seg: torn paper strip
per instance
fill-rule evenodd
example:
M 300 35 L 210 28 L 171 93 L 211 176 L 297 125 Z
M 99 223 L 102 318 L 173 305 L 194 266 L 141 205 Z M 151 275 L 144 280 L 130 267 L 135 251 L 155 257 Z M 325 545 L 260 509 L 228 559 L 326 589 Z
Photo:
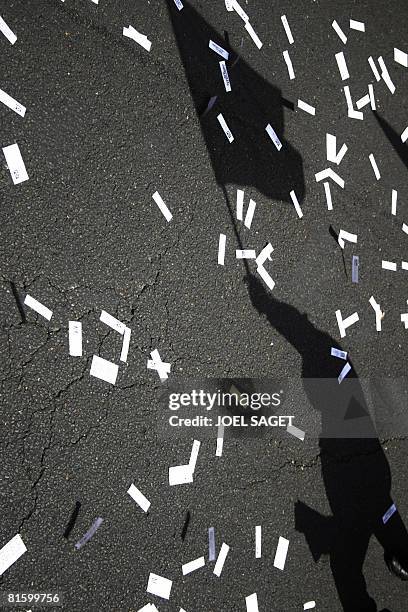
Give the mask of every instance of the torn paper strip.
M 231 90 L 231 85 L 229 76 L 225 61 L 224 60 L 219 62 L 219 64 L 226 92 L 230 92 Z
M 170 596 L 172 585 L 172 581 L 168 579 L 155 574 L 150 572 L 147 588 L 147 592 L 151 594 L 167 600 L 171 597 Z
M 233 8 L 244 22 L 246 23 L 249 21 L 249 17 L 239 4 L 237 0 L 231 0 L 231 4 Z
M 282 15 L 281 18 L 282 23 L 285 30 L 285 32 L 289 42 L 289 44 L 293 44 L 294 42 L 294 40 L 286 15 Z
M 17 37 L 12 31 L 2 17 L 0 15 L 0 30 L 12 45 L 14 45 L 17 39 Z
M 239 259 L 254 259 L 256 258 L 256 254 L 255 250 L 251 249 L 246 249 L 240 250 L 242 249 L 237 249 L 236 252 L 236 258 Z
M 362 120 L 364 119 L 364 114 L 360 111 L 355 111 L 354 109 L 352 100 L 349 86 L 345 86 L 344 88 L 344 92 L 346 100 L 348 111 L 348 117 L 355 119 Z
M 150 502 L 133 483 L 132 483 L 127 492 L 130 496 L 145 513 L 149 510 L 151 504 Z
M 337 34 L 342 42 L 345 44 L 347 43 L 347 37 L 335 19 L 332 23 L 332 26 L 334 30 Z
M 337 140 L 336 136 L 326 133 L 326 142 L 327 160 L 338 165 L 340 164 L 342 160 L 348 149 L 347 145 L 343 144 L 338 153 L 337 150 Z
M 286 560 L 289 544 L 289 540 L 280 536 L 275 556 L 274 563 L 274 567 L 275 567 L 283 571 L 285 566 Z
M 369 157 L 370 162 L 372 166 L 373 170 L 377 180 L 379 180 L 381 177 L 376 161 L 373 154 L 370 154 Z
M 309 114 L 314 116 L 316 112 L 315 107 L 312 106 L 305 102 L 300 99 L 298 99 L 298 108 L 299 108 Z
M 245 28 L 248 33 L 253 41 L 257 48 L 260 49 L 262 48 L 263 44 L 259 38 L 251 24 L 250 24 L 248 20 L 245 25 Z
M 381 333 L 382 329 L 382 319 L 384 315 L 383 314 L 380 305 L 378 304 L 373 296 L 371 296 L 369 300 L 370 305 L 371 305 L 375 312 L 376 322 L 376 331 Z
M 305 432 L 297 427 L 292 425 L 288 425 L 286 429 L 287 432 L 302 441 L 304 441 L 305 437 Z
M 243 211 L 244 195 L 244 191 L 240 189 L 237 189 L 236 211 L 237 220 L 243 221 Z
M 220 577 L 228 552 L 230 547 L 224 543 L 223 543 L 218 556 L 213 572 L 217 577 Z
M 402 143 L 405 143 L 407 141 L 408 137 L 408 125 L 404 130 L 402 134 L 401 135 L 401 139 Z
M 408 68 L 408 54 L 396 48 L 394 48 L 394 61 L 407 68 Z
M 338 383 L 340 384 L 347 375 L 351 370 L 351 367 L 349 363 L 346 363 L 342 369 L 338 377 Z
M 328 210 L 333 210 L 332 198 L 331 194 L 330 185 L 328 182 L 324 182 L 325 195 L 326 199 L 327 206 Z
M 24 304 L 42 316 L 48 321 L 52 318 L 53 312 L 41 303 L 31 296 L 27 294 L 24 300 Z
M 24 117 L 26 112 L 26 107 L 21 104 L 9 95 L 4 91 L 0 89 L 0 101 L 9 108 L 15 112 L 22 117 Z
M 293 189 L 290 193 L 290 196 L 294 205 L 296 212 L 299 218 L 301 218 L 303 217 L 303 213 L 301 209 L 300 205 L 295 192 Z
M 150 53 L 152 43 L 148 39 L 146 35 L 140 33 L 133 28 L 130 24 L 128 28 L 124 27 L 123 30 L 123 35 L 132 39 Z
M 174 0 L 174 2 L 179 11 L 183 9 L 183 4 L 181 0 Z
M 345 247 L 345 242 L 343 241 L 347 241 L 353 243 L 357 243 L 357 239 L 358 239 L 357 235 L 348 232 L 344 230 L 340 229 L 338 237 L 338 243 L 343 250 Z
M 343 52 L 338 52 L 335 56 L 341 78 L 343 81 L 348 79 L 350 75 L 347 66 L 344 54 Z
M 100 317 L 100 321 L 102 322 L 121 335 L 123 335 L 125 331 L 126 327 L 126 325 L 102 309 Z
M 75 545 L 75 549 L 78 550 L 84 546 L 95 534 L 98 529 L 102 523 L 104 518 L 98 517 L 91 526 L 90 528 L 85 534 Z
M 131 329 L 130 328 L 126 326 L 124 331 L 123 338 L 122 348 L 121 352 L 120 359 L 123 362 L 127 362 L 128 353 L 129 349 L 131 333 Z
M 234 142 L 234 138 L 222 114 L 218 114 L 217 119 L 227 138 L 230 143 Z
M 256 202 L 251 199 L 250 200 L 244 221 L 244 225 L 250 230 L 251 226 L 256 206 Z
M 398 193 L 397 191 L 393 189 L 392 192 L 392 199 L 391 214 L 395 216 L 397 211 L 397 203 Z
M 368 86 L 370 101 L 371 109 L 375 111 L 376 109 L 376 104 L 374 94 L 374 89 L 372 84 L 370 83 Z
M 94 355 L 91 364 L 90 375 L 100 379 L 110 384 L 115 385 L 118 373 L 119 366 L 98 356 Z
M 381 79 L 381 77 L 374 60 L 372 56 L 371 55 L 368 59 L 368 62 L 376 80 L 378 83 Z
M 352 261 L 352 282 L 354 283 L 358 283 L 359 281 L 359 257 L 357 256 L 353 256 Z
M 221 457 L 223 452 L 224 432 L 224 425 L 220 424 L 218 427 L 217 432 L 216 454 L 217 457 Z
M 21 534 L 16 534 L 10 541 L 1 548 L 0 553 L 0 576 L 24 554 L 27 550 L 27 549 L 20 535 Z
M 3 148 L 3 153 L 14 185 L 19 184 L 29 179 L 24 162 L 21 155 L 19 147 L 17 143 Z
M 396 89 L 394 84 L 391 78 L 385 63 L 381 55 L 378 59 L 379 64 L 381 69 L 381 76 L 391 93 L 392 94 L 394 94 Z
M 331 356 L 345 360 L 347 359 L 347 352 L 332 347 L 331 350 Z
M 282 147 L 282 144 L 279 138 L 274 130 L 270 124 L 268 124 L 265 129 L 268 134 L 269 135 L 277 150 L 280 151 Z
M 198 456 L 199 451 L 201 443 L 197 440 L 194 440 L 190 456 L 189 465 L 192 472 L 194 473 Z
M 350 19 L 350 29 L 353 29 L 358 31 L 365 32 L 365 24 L 362 22 Z
M 211 39 L 209 42 L 209 48 L 215 52 L 226 60 L 228 60 L 229 56 L 229 53 L 224 49 L 213 41 Z
M 310 601 L 305 603 L 303 609 L 304 611 L 314 609 L 316 604 L 315 601 Z
M 341 338 L 345 337 L 346 335 L 346 329 L 354 324 L 359 321 L 359 316 L 357 312 L 355 312 L 344 320 L 342 318 L 341 311 L 337 310 L 335 314 L 336 316 L 337 321 Z
M 397 265 L 395 262 L 391 262 L 386 260 L 382 260 L 382 268 L 386 270 L 393 271 L 397 271 Z
M 187 575 L 205 566 L 205 561 L 204 557 L 201 557 L 182 565 L 182 573 L 183 575 Z
M 156 203 L 163 215 L 167 221 L 168 222 L 170 222 L 173 217 L 170 211 L 167 206 L 158 192 L 157 190 L 152 196 L 152 197 Z
M 226 235 L 224 234 L 220 234 L 219 238 L 218 255 L 218 265 L 220 265 L 224 266 L 225 260 L 226 239 Z
M 255 558 L 261 558 L 262 554 L 262 526 L 258 524 L 255 528 Z
M 171 363 L 163 362 L 157 349 L 156 349 L 150 353 L 151 359 L 147 363 L 147 368 L 149 369 L 156 370 L 162 382 L 167 379 L 171 369 Z
M 295 75 L 292 62 L 288 51 L 286 49 L 284 52 L 283 50 L 283 55 L 288 71 L 290 80 L 291 80 L 295 79 Z
M 257 595 L 258 594 L 254 593 L 245 598 L 246 604 L 246 612 L 259 612 L 258 602 Z
M 393 503 L 391 506 L 383 516 L 382 518 L 383 524 L 386 524 L 393 515 L 397 510 L 396 505 Z
M 366 94 L 356 102 L 356 106 L 358 110 L 360 110 L 369 104 L 370 104 L 370 98 L 369 94 Z
M 69 321 L 69 352 L 70 356 L 82 356 L 82 323 L 78 321 Z
M 315 174 L 315 178 L 317 182 L 319 182 L 327 178 L 330 178 L 343 189 L 344 189 L 344 180 L 335 172 L 330 168 L 323 170 Z
M 180 465 L 178 466 L 173 466 L 169 467 L 169 485 L 172 486 L 191 483 L 193 482 L 193 473 L 189 465 Z
M 215 550 L 215 531 L 214 527 L 210 527 L 208 530 L 209 546 L 209 551 L 208 560 L 210 561 L 214 561 L 216 557 Z

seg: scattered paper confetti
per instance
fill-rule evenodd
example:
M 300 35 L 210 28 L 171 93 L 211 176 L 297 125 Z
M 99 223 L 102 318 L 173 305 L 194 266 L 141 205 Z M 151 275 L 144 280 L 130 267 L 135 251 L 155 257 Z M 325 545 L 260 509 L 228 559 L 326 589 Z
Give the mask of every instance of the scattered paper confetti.
M 0 576 L 2 576 L 6 570 L 18 560 L 27 550 L 27 549 L 20 535 L 21 534 L 16 534 L 11 540 L 0 549 Z
M 24 300 L 24 304 L 39 314 L 47 320 L 51 320 L 53 312 L 41 303 L 31 296 L 27 294 Z

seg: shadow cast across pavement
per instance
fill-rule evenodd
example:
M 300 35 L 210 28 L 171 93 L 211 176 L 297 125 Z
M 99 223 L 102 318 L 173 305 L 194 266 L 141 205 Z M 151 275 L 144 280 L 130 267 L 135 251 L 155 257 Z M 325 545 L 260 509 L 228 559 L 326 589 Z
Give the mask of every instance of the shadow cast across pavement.
M 404 165 L 408 170 L 408 146 L 402 142 L 401 137 L 383 117 L 379 115 L 377 111 L 373 111 L 373 114 L 384 134 L 392 146 L 394 150 Z
M 228 184 L 246 187 L 253 187 L 269 198 L 291 203 L 289 192 L 294 189 L 300 203 L 305 197 L 305 186 L 302 157 L 296 149 L 284 138 L 284 107 L 292 107 L 290 101 L 284 99 L 279 88 L 268 82 L 239 56 L 237 50 L 231 47 L 227 33 L 223 37 L 207 23 L 203 17 L 187 2 L 183 1 L 184 8 L 179 12 L 173 0 L 168 0 L 168 8 L 179 51 L 194 104 L 197 113 L 217 183 L 225 189 Z M 230 53 L 226 63 L 232 90 L 226 93 L 219 63 L 224 59 L 208 47 L 210 39 Z M 279 152 L 265 130 L 267 123 L 271 125 L 283 144 Z M 217 119 L 221 112 L 235 140 L 229 143 Z M 214 105 L 206 112 L 209 100 L 215 97 Z M 243 27 L 242 38 L 248 36 Z
M 295 528 L 304 534 L 315 561 L 323 554 L 329 554 L 331 569 L 341 603 L 345 612 L 376 612 L 378 607 L 367 591 L 363 568 L 370 538 L 374 534 L 383 548 L 386 558 L 396 557 L 403 567 L 408 568 L 408 533 L 397 510 L 384 525 L 383 517 L 392 504 L 390 467 L 379 440 L 367 406 L 361 384 L 354 367 L 342 383 L 338 384 L 338 374 L 345 362 L 331 356 L 331 346 L 342 350 L 336 340 L 316 326 L 294 307 L 275 298 L 254 275 L 247 275 L 246 281 L 251 302 L 260 315 L 265 316 L 270 325 L 294 347 L 302 359 L 302 385 L 310 405 L 321 414 L 321 430 L 319 434 L 320 460 L 323 481 L 332 516 L 326 517 L 299 501 L 295 507 Z

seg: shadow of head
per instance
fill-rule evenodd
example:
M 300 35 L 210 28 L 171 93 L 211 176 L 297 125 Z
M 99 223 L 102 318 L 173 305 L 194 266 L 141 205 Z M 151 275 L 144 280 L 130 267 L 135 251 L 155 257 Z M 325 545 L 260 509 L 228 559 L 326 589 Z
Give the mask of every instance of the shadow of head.
M 243 186 L 252 186 L 269 198 L 290 202 L 290 191 L 294 189 L 299 200 L 304 200 L 305 187 L 302 158 L 298 152 L 284 137 L 284 114 L 283 107 L 289 105 L 283 99 L 279 88 L 269 83 L 246 63 L 220 34 L 210 26 L 192 6 L 183 1 L 184 9 L 178 12 L 173 0 L 168 0 L 168 7 L 180 54 L 197 114 L 201 116 L 210 98 L 216 96 L 216 101 L 212 109 L 201 117 L 201 127 L 217 182 L 221 185 L 233 184 Z M 230 52 L 226 63 L 231 83 L 232 92 L 225 91 L 219 63 L 224 59 L 209 48 L 210 39 Z M 234 141 L 230 145 L 217 120 L 218 113 L 222 114 L 234 137 Z M 265 130 L 269 122 L 283 144 L 281 151 L 277 150 Z M 243 30 L 242 37 L 248 34 Z

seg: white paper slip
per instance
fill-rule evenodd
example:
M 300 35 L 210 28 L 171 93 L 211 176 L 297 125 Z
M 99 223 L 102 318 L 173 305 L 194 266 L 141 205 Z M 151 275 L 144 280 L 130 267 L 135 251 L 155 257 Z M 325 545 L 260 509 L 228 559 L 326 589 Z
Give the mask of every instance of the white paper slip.
M 278 151 L 280 151 L 282 147 L 282 144 L 279 138 L 274 130 L 270 124 L 268 124 L 265 129 L 275 146 Z
M 123 35 L 130 38 L 136 42 L 146 50 L 150 52 L 151 47 L 152 43 L 148 39 L 146 35 L 140 33 L 133 28 L 130 24 L 128 28 L 124 27 L 123 30 Z
M 220 424 L 218 427 L 217 432 L 216 457 L 221 457 L 223 452 L 224 432 L 224 425 Z
M 346 363 L 342 369 L 338 377 L 338 383 L 340 384 L 350 371 L 351 369 L 351 367 L 349 363 Z
M 70 356 L 82 356 L 82 323 L 78 321 L 69 321 L 69 352 Z
M 182 565 L 182 573 L 183 575 L 187 575 L 205 566 L 205 561 L 204 557 L 201 557 Z
M 291 80 L 295 79 L 295 75 L 292 62 L 288 51 L 286 49 L 284 52 L 283 50 L 283 55 L 288 71 L 290 80 Z
M 299 108 L 309 114 L 314 116 L 316 113 L 315 107 L 312 106 L 305 102 L 300 99 L 298 99 L 298 108 Z
M 244 222 L 244 225 L 250 230 L 254 214 L 256 207 L 256 203 L 254 200 L 250 199 Z
M 170 211 L 167 206 L 158 192 L 157 190 L 152 196 L 153 199 L 159 208 L 163 215 L 167 221 L 168 222 L 170 222 L 173 217 Z
M 119 334 L 123 335 L 125 331 L 126 327 L 126 325 L 102 309 L 100 317 L 100 321 L 119 333 Z
M 159 377 L 162 382 L 167 379 L 171 369 L 171 363 L 163 362 L 157 349 L 156 349 L 150 353 L 151 359 L 147 363 L 147 368 L 157 371 Z
M 20 535 L 21 534 L 16 534 L 8 543 L 1 548 L 0 553 L 0 576 L 25 553 L 27 549 Z
M 160 576 L 150 572 L 147 588 L 147 592 L 167 600 L 171 597 L 170 596 L 172 585 L 172 581 L 166 578 Z
M 234 9 L 233 4 L 233 0 L 225 0 L 225 6 L 227 11 L 232 12 Z
M 346 329 L 354 324 L 359 321 L 359 316 L 357 312 L 354 313 L 345 319 L 343 320 L 342 318 L 341 311 L 337 310 L 335 314 L 336 316 L 337 321 L 341 338 L 345 337 L 346 335 Z
M 314 609 L 316 604 L 315 605 L 315 601 L 310 601 L 305 603 L 303 609 L 304 611 Z
M 362 22 L 350 19 L 350 29 L 353 29 L 358 31 L 365 32 L 365 24 Z
M 324 182 L 325 195 L 326 199 L 327 206 L 328 210 L 333 210 L 332 198 L 331 194 L 330 185 L 328 182 Z
M 282 23 L 287 37 L 290 45 L 294 43 L 294 40 L 286 15 L 282 15 L 281 18 Z
M 392 199 L 391 214 L 395 216 L 397 211 L 397 203 L 398 193 L 397 191 L 393 189 L 392 192 Z
M 220 113 L 217 117 L 217 119 L 221 126 L 229 142 L 231 143 L 235 140 L 222 114 Z
M 345 360 L 347 359 L 347 352 L 332 347 L 331 350 L 331 356 Z
M 195 470 L 197 460 L 201 442 L 197 440 L 194 440 L 190 456 L 189 465 L 190 468 L 193 473 Z
M 368 59 L 368 62 L 370 66 L 376 80 L 378 83 L 381 79 L 381 77 L 378 70 L 374 60 L 372 56 L 371 55 Z
M 122 350 L 121 351 L 120 360 L 123 362 L 127 362 L 128 353 L 129 349 L 131 333 L 131 329 L 130 328 L 126 326 L 125 329 L 123 336 Z
M 259 266 L 258 265 L 257 272 L 268 287 L 272 292 L 273 288 L 274 290 L 275 282 L 267 271 L 263 266 Z
M 214 561 L 216 557 L 215 552 L 215 531 L 214 527 L 210 527 L 208 530 L 209 546 L 209 551 L 208 560 L 210 561 Z
M 408 126 L 407 126 L 401 135 L 401 140 L 404 144 L 407 141 L 408 137 Z
M 245 28 L 253 41 L 257 48 L 260 49 L 262 48 L 263 44 L 259 38 L 251 24 L 250 24 L 248 20 L 245 25 Z
M 386 270 L 395 271 L 397 271 L 397 265 L 395 262 L 385 261 L 387 260 L 382 260 L 382 268 Z
M 226 92 L 230 92 L 231 90 L 231 86 L 229 77 L 226 65 L 226 63 L 224 60 L 219 62 L 219 64 Z
M 25 165 L 20 152 L 19 147 L 17 143 L 3 148 L 3 153 L 14 184 L 18 184 L 28 180 L 28 176 Z
M 224 543 L 223 543 L 218 556 L 213 572 L 217 577 L 220 577 L 230 547 Z
M 265 260 L 271 260 L 271 255 L 274 250 L 271 244 L 269 242 L 261 251 L 257 257 L 256 260 L 257 266 L 260 267 L 267 261 Z
M 353 256 L 352 261 L 352 282 L 354 283 L 358 283 L 359 281 L 359 257 L 357 256 Z
M 181 0 L 174 0 L 174 2 L 179 11 L 183 9 L 183 2 L 182 4 Z
M 352 100 L 349 86 L 345 86 L 344 88 L 344 92 L 346 100 L 348 111 L 348 117 L 355 119 L 362 120 L 364 119 L 364 114 L 360 111 L 355 111 L 354 109 Z
M 288 425 L 286 431 L 295 437 L 301 440 L 302 441 L 304 441 L 305 437 L 305 432 L 297 427 L 292 425 Z
M 326 144 L 327 160 L 338 165 L 340 164 L 342 160 L 348 149 L 347 145 L 344 143 L 337 154 L 337 140 L 336 136 L 328 133 L 326 135 Z
M 369 300 L 369 302 L 372 307 L 375 311 L 381 312 L 381 310 L 380 306 L 376 301 L 374 297 L 375 296 L 371 296 Z
M 24 300 L 24 304 L 42 316 L 49 321 L 52 317 L 53 312 L 41 303 L 31 296 L 27 294 Z
M 275 567 L 283 571 L 285 566 L 286 560 L 289 544 L 289 540 L 280 536 L 275 556 L 274 563 L 274 567 Z
M 394 61 L 398 63 L 403 66 L 408 68 L 408 54 L 396 48 L 394 48 Z
M 215 52 L 226 60 L 230 59 L 229 58 L 229 53 L 224 49 L 216 43 L 210 39 L 209 44 L 209 48 Z
M 334 30 L 337 34 L 342 42 L 345 44 L 347 43 L 347 37 L 335 19 L 332 23 L 332 26 Z
M 115 385 L 118 373 L 119 366 L 96 355 L 94 355 L 91 364 L 90 375 L 100 379 L 110 384 Z
M 357 243 L 358 236 L 354 234 L 352 234 L 344 230 L 340 229 L 338 237 L 338 242 L 342 249 L 344 249 L 345 245 L 345 240 L 349 242 L 356 243 Z
M 315 174 L 315 178 L 317 182 L 319 182 L 327 178 L 330 178 L 335 182 L 342 188 L 344 189 L 344 180 L 336 173 L 330 168 L 323 170 Z
M 394 84 L 390 76 L 387 68 L 382 56 L 378 57 L 378 62 L 380 66 L 381 70 L 381 76 L 391 93 L 392 94 L 394 94 L 396 89 Z
M 173 466 L 169 467 L 169 485 L 172 486 L 191 483 L 193 482 L 193 473 L 189 465 L 180 465 L 178 466 Z
M 345 57 L 343 52 L 338 52 L 335 56 L 340 74 L 342 80 L 346 80 L 350 77 L 346 62 Z
M 132 483 L 127 492 L 130 496 L 145 513 L 149 510 L 151 504 L 150 502 L 133 483 Z
M 408 234 L 408 225 L 404 223 L 402 225 L 402 231 L 407 234 Z
M 257 595 L 258 594 L 254 593 L 245 598 L 246 604 L 246 612 L 259 612 L 258 602 Z
M 256 259 L 256 254 L 255 250 L 251 249 L 237 249 L 236 252 L 236 259 Z
M 240 5 L 237 0 L 231 0 L 231 5 L 232 3 L 233 10 L 235 10 L 240 17 L 245 23 L 249 21 L 249 18 L 245 11 L 244 11 Z
M 402 261 L 401 264 L 401 268 L 404 270 L 408 270 L 408 262 Z
M 370 154 L 369 157 L 370 162 L 372 166 L 373 170 L 377 180 L 379 180 L 381 177 L 376 161 L 373 154 Z
M 224 234 L 220 234 L 219 238 L 218 255 L 218 265 L 220 265 L 224 266 L 225 262 L 225 258 L 226 240 L 226 235 Z
M 24 117 L 26 112 L 26 107 L 21 104 L 4 91 L 0 89 L 0 101 L 8 107 L 19 115 Z
M 366 94 L 356 102 L 356 106 L 358 110 L 360 110 L 369 104 L 370 104 L 370 98 L 369 94 Z
M 303 217 L 303 213 L 301 209 L 300 205 L 295 192 L 293 189 L 290 193 L 290 196 L 294 205 L 296 212 L 299 218 L 301 218 Z
M 12 31 L 2 17 L 0 15 L 0 30 L 12 45 L 14 45 L 17 39 L 17 37 Z
M 383 522 L 383 524 L 386 524 L 388 521 L 393 515 L 397 510 L 396 505 L 393 503 L 391 506 L 383 516 L 382 518 Z
M 236 211 L 237 220 L 243 221 L 243 211 L 244 195 L 244 191 L 240 189 L 237 189 L 237 196 L 236 207 L 237 213 Z
M 370 101 L 371 108 L 372 110 L 376 110 L 376 104 L 374 94 L 374 89 L 372 84 L 370 83 L 368 86 Z
M 138 612 L 159 612 L 157 608 L 154 604 L 148 603 L 137 611 Z
M 258 524 L 255 528 L 255 558 L 261 558 L 262 554 L 262 526 Z
M 406 329 L 408 329 L 408 313 L 405 313 L 401 314 L 401 322 L 404 323 L 405 330 Z M 408 267 L 407 268 L 408 270 Z

